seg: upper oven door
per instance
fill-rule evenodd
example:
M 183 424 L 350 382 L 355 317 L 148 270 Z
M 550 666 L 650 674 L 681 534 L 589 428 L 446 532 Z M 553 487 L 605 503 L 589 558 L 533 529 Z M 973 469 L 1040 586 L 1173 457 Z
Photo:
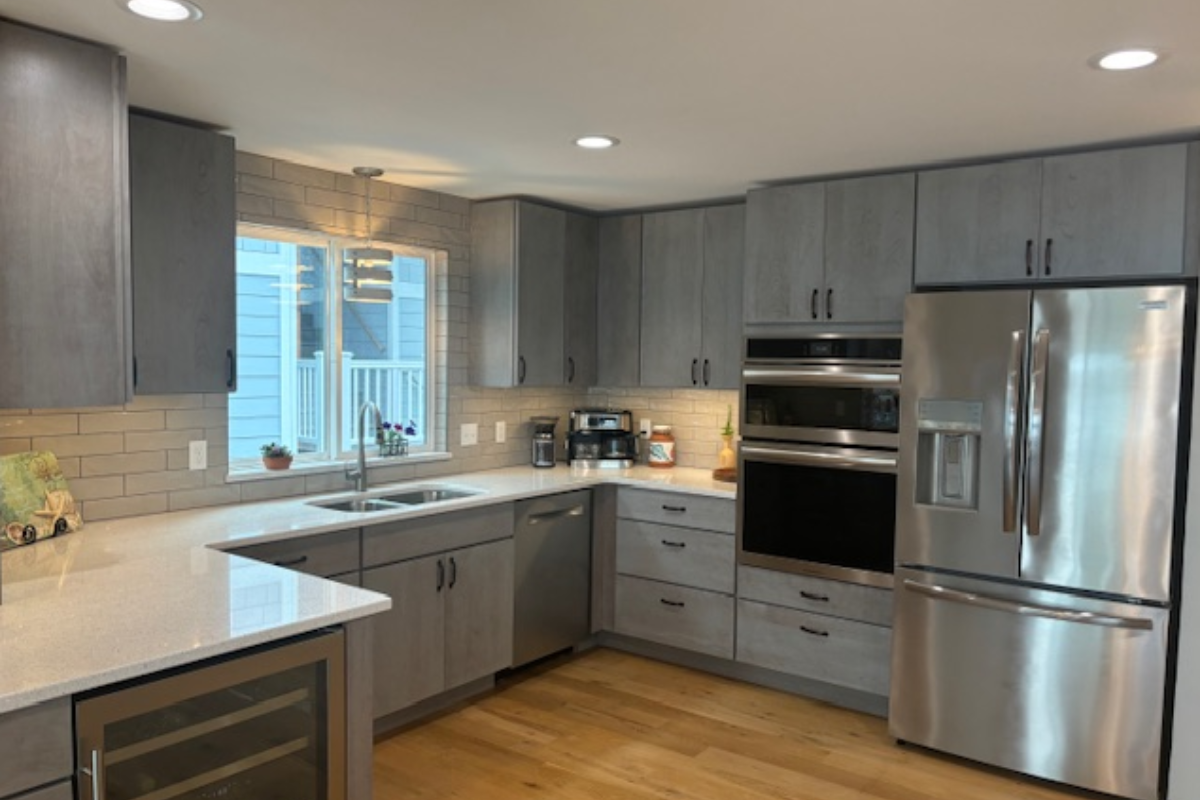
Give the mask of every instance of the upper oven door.
M 849 364 L 825 364 L 775 366 L 747 364 L 742 374 L 742 433 L 745 438 L 809 442 L 870 447 L 897 447 L 899 419 L 900 367 L 895 365 Z

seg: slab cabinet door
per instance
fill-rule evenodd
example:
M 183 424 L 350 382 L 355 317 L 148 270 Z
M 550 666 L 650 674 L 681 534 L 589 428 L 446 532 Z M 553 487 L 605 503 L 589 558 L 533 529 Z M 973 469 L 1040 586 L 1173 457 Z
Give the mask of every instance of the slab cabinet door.
M 687 388 L 700 386 L 701 377 L 704 209 L 690 209 L 643 215 L 642 291 L 640 385 L 650 387 Z
M 824 286 L 824 242 L 825 186 L 822 182 L 760 189 L 748 192 L 746 209 L 744 321 L 746 325 L 816 322 L 820 319 L 820 301 Z
M 1042 229 L 1039 244 L 1042 278 L 1063 279 L 1157 276 L 1178 276 L 1184 271 L 1184 242 L 1188 168 L 1188 144 L 1178 143 L 1044 158 L 1043 174 Z
M 447 566 L 445 662 L 445 688 L 450 689 L 512 666 L 514 591 L 514 541 L 510 538 L 453 551 L 444 556 Z
M 566 385 L 585 388 L 595 384 L 597 375 L 597 279 L 599 240 L 599 228 L 597 218 L 569 212 L 566 216 L 564 280 L 564 381 Z
M 826 184 L 825 271 L 824 320 L 841 323 L 899 323 L 903 321 L 904 299 L 911 287 L 913 278 L 913 229 L 915 209 L 915 176 L 912 172 L 834 181 Z
M 125 403 L 130 392 L 127 128 L 124 60 L 112 50 L 0 20 L 0 361 L 4 374 L 0 387 L 0 408 L 105 406 Z
M 430 556 L 364 570 L 362 574 L 362 587 L 388 595 L 392 600 L 392 608 L 373 617 L 374 679 L 374 716 L 380 718 L 441 692 L 445 685 L 445 619 L 444 604 L 448 581 L 444 556 Z
M 139 115 L 130 115 L 130 171 L 135 382 L 136 394 L 225 393 L 235 389 L 236 297 L 235 239 L 236 235 L 234 139 L 207 130 Z
M 517 211 L 518 228 L 517 233 L 517 381 L 520 386 L 556 386 L 564 383 L 564 272 L 566 253 L 566 211 L 519 201 Z
M 1016 161 L 922 172 L 918 174 L 914 279 L 917 285 L 949 285 L 969 283 L 1028 281 L 1037 274 L 1042 160 L 1038 158 Z
M 640 373 L 639 366 L 641 341 L 642 215 L 616 216 L 599 220 L 599 260 L 597 293 L 598 307 L 597 330 L 597 385 L 607 387 L 635 387 L 639 385 Z
M 745 205 L 738 204 L 704 209 L 704 222 L 702 338 L 701 386 L 712 389 L 737 389 L 740 385 L 743 296 L 743 269 L 745 226 Z

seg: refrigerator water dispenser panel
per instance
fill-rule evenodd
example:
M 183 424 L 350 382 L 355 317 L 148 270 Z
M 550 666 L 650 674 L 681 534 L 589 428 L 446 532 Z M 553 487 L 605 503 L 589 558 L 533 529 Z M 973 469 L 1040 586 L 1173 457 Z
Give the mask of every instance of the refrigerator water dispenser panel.
M 918 402 L 918 429 L 916 503 L 929 506 L 974 510 L 978 508 L 979 452 L 982 428 L 983 403 L 978 401 L 963 401 L 921 398 Z

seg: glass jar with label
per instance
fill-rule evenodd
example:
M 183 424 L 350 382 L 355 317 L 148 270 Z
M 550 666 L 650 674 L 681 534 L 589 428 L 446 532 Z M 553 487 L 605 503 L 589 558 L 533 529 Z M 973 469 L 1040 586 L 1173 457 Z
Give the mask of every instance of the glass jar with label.
M 649 439 L 649 466 L 659 468 L 669 468 L 675 466 L 675 440 L 670 426 L 662 425 L 657 425 L 652 427 L 652 433 Z

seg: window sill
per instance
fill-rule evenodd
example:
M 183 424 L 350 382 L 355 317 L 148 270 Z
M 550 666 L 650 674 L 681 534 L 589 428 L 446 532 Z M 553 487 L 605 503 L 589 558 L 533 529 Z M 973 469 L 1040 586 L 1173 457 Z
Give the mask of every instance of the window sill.
M 280 470 L 268 470 L 260 465 L 231 465 L 226 477 L 226 483 L 237 483 L 336 473 L 343 473 L 347 464 L 355 463 L 355 459 L 333 461 L 294 461 L 290 469 Z M 367 462 L 368 468 L 423 464 L 450 460 L 452 456 L 449 452 L 423 452 L 406 456 L 386 457 L 368 457 Z

